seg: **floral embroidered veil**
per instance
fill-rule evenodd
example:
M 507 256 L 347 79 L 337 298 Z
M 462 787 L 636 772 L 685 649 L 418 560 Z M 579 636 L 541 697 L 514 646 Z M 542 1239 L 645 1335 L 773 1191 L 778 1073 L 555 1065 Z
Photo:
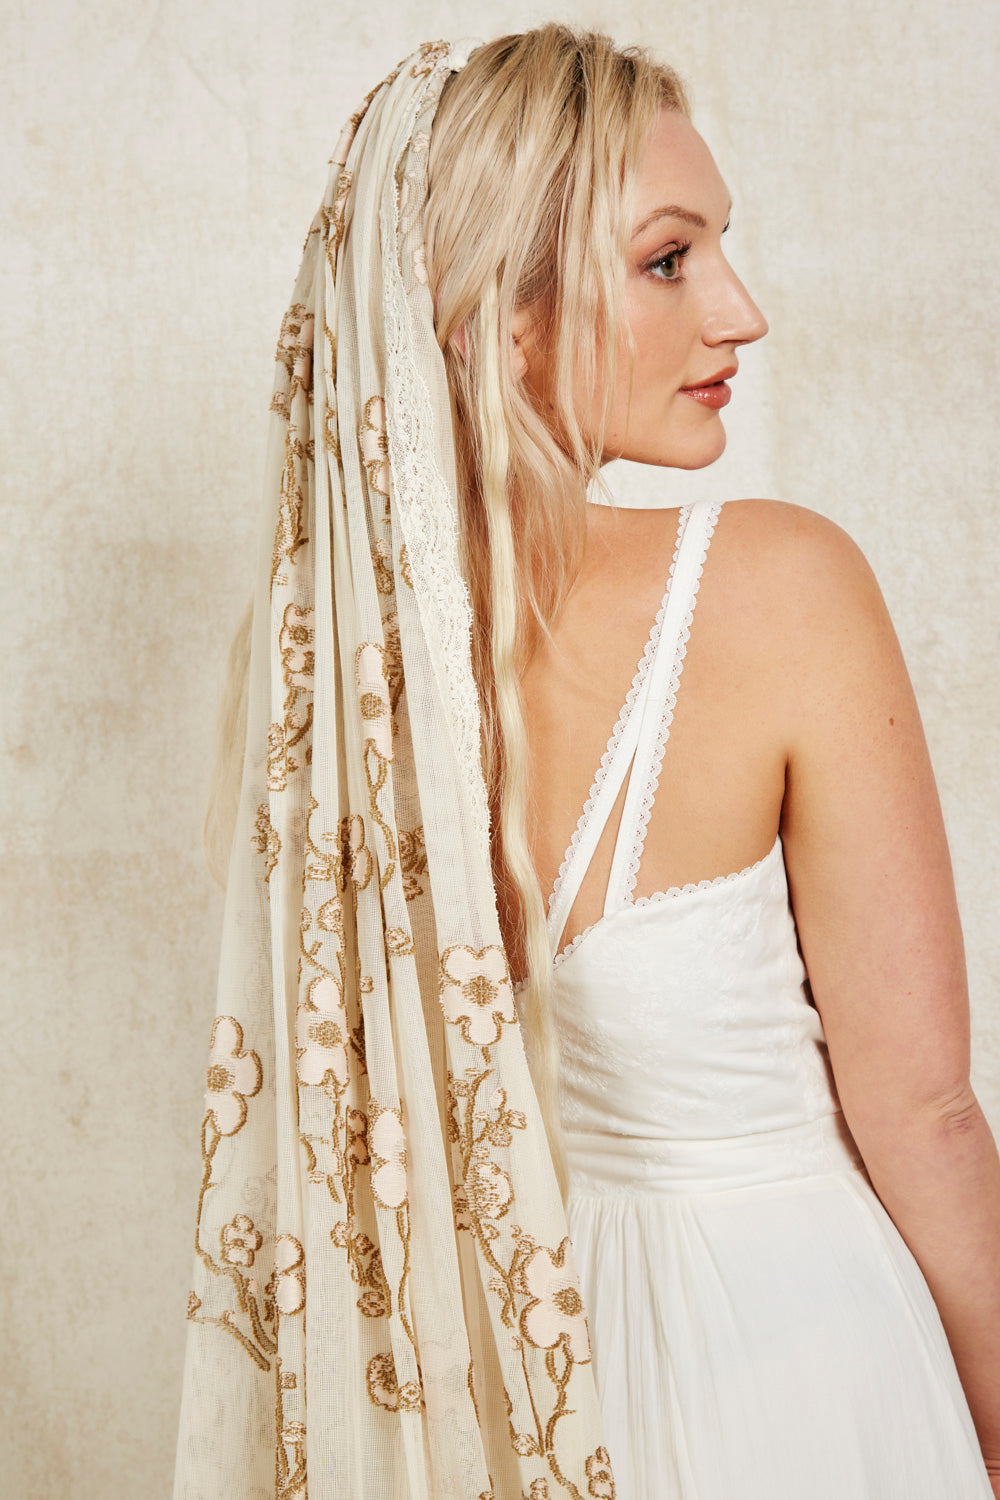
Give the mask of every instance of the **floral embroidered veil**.
M 559 1191 L 530 1077 L 497 920 L 470 643 L 470 603 L 460 564 L 450 402 L 423 264 L 422 224 L 430 127 L 443 84 L 473 47 L 426 43 L 371 94 L 343 132 L 280 335 L 254 614 L 243 785 L 231 859 L 201 1145 L 203 1166 L 174 1500 L 445 1500 L 613 1500 L 614 1486 L 602 1438 L 587 1328 Z

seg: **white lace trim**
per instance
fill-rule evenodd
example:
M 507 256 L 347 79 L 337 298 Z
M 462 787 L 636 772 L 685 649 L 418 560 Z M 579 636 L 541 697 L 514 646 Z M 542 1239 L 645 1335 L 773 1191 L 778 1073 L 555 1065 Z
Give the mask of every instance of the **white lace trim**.
M 620 911 L 657 904 L 689 894 L 735 883 L 755 872 L 769 862 L 781 848 L 780 834 L 766 855 L 753 863 L 737 871 L 681 886 L 676 886 L 645 896 L 637 897 L 625 907 L 619 908 Z M 567 958 L 594 929 L 610 918 L 602 916 L 573 938 L 571 942 L 557 954 L 553 962 L 554 968 Z
M 658 641 L 678 557 L 682 535 L 692 506 L 685 506 L 680 511 L 674 549 L 664 593 L 627 695 L 608 741 L 583 808 L 559 868 L 548 902 L 547 911 L 551 913 L 560 894 L 568 871 L 575 857 L 581 839 L 593 812 L 596 801 L 619 746 L 637 696 L 648 672 Z
M 437 434 L 431 396 L 419 366 L 412 315 L 400 263 L 402 233 L 399 197 L 394 193 L 390 208 L 383 202 L 381 213 L 383 296 L 386 335 L 385 388 L 388 445 L 401 520 L 417 600 L 425 626 L 428 653 L 451 714 L 458 763 L 480 845 L 489 857 L 489 815 L 480 759 L 481 717 L 471 658 L 472 610 L 470 593 L 461 569 L 456 498 L 432 452 Z M 429 87 L 415 97 L 401 134 L 412 154 L 422 158 L 419 169 L 426 175 L 426 137 L 414 137 L 416 118 L 428 105 Z M 462 42 L 452 48 L 453 68 L 461 67 L 475 42 Z M 442 85 L 444 75 L 434 75 L 434 101 Z M 414 296 L 427 298 L 426 288 L 417 284 Z
M 638 876 L 642 852 L 676 704 L 677 693 L 705 561 L 723 502 L 718 502 L 709 507 L 705 537 L 695 574 L 690 603 L 680 633 L 669 685 L 664 701 L 664 710 L 658 734 L 657 747 L 653 757 L 635 828 L 625 887 L 625 905 L 636 904 L 633 894 Z M 722 877 L 723 881 L 731 877 Z

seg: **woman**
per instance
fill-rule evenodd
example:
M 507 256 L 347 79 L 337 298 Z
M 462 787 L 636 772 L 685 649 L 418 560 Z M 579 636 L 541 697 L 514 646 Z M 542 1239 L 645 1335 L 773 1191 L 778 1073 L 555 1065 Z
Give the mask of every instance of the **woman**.
M 729 197 L 670 72 L 598 38 L 549 27 L 467 51 L 427 45 L 373 93 L 342 139 L 279 343 L 275 422 L 244 727 L 236 704 L 229 739 L 243 765 L 202 1141 L 204 1167 L 177 1494 L 508 1497 L 987 1497 L 1000 1492 L 1000 1367 L 990 1334 L 1000 1308 L 1000 1162 L 970 1087 L 961 946 L 939 811 L 912 695 L 876 585 L 849 539 L 812 513 L 761 501 L 635 513 L 592 502 L 608 457 L 692 469 L 717 458 L 737 350 L 767 327 L 721 252 Z

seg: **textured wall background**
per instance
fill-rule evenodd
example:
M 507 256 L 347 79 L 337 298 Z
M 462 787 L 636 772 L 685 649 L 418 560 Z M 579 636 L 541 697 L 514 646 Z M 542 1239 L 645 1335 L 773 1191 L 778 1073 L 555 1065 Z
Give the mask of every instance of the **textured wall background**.
M 702 8 L 675 3 L 497 4 L 473 21 L 453 0 L 373 1 L 267 0 L 15 0 L 4 9 L 1 109 L 9 141 L 2 254 L 4 769 L 3 773 L 5 1226 L 0 1296 L 6 1347 L 0 1465 L 10 1500 L 153 1500 L 169 1493 L 197 1173 L 197 1128 L 222 905 L 199 859 L 199 829 L 223 653 L 249 577 L 274 340 L 338 128 L 368 88 L 419 40 L 438 35 L 495 34 L 553 16 L 606 27 L 673 60 L 691 82 L 697 118 L 737 199 L 730 251 L 772 324 L 769 339 L 745 353 L 725 459 L 699 476 L 633 470 L 619 483 L 641 504 L 697 494 L 775 494 L 831 513 L 861 541 L 880 576 L 917 682 L 952 837 L 973 982 L 977 1086 L 1000 1128 L 1000 1016 L 997 1011 L 1000 770 L 995 619 L 998 610 L 996 176 L 998 11 L 969 0 L 841 0 L 836 6 L 723 0 Z

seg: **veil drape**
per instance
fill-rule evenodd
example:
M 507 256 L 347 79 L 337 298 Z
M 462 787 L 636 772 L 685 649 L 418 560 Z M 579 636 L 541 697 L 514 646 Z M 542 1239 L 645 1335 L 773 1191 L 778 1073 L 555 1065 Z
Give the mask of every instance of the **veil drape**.
M 254 610 L 243 783 L 230 867 L 201 1142 L 202 1168 L 175 1499 L 445 1500 L 611 1500 L 615 1490 L 602 1437 L 586 1320 L 557 1182 L 530 1077 L 496 911 L 470 642 L 471 609 L 461 563 L 450 402 L 424 271 L 422 229 L 430 126 L 443 83 L 472 47 L 426 43 L 368 97 L 339 142 L 280 335 Z

